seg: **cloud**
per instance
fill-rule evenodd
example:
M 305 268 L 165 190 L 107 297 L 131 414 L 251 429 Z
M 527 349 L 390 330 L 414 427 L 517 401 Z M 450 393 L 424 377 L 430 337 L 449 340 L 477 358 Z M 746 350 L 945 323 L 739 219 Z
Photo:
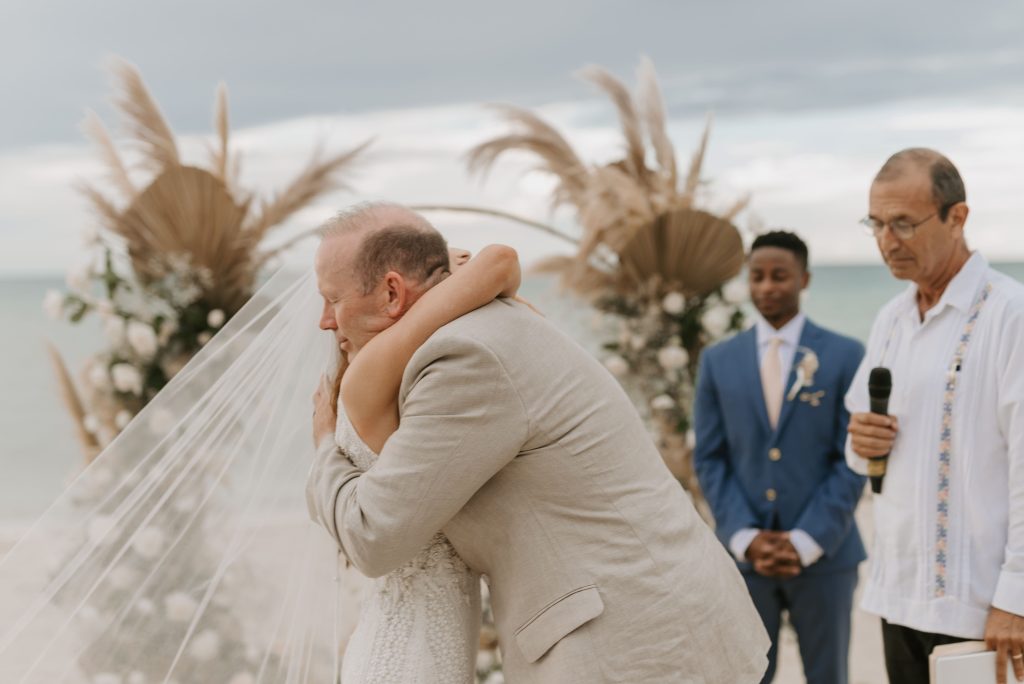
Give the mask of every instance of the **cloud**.
M 1024 219 L 1024 199 L 1017 186 L 1024 154 L 1024 136 L 1017 122 L 1024 120 L 1024 107 L 909 101 L 841 110 L 827 109 L 723 115 L 715 123 L 704 175 L 711 181 L 707 202 L 721 208 L 748 191 L 754 197 L 744 225 L 756 218 L 766 226 L 786 226 L 806 236 L 819 263 L 876 261 L 874 246 L 855 223 L 865 213 L 867 188 L 873 174 L 889 154 L 908 145 L 928 145 L 944 151 L 958 164 L 966 180 L 973 211 L 968 231 L 975 246 L 999 259 L 1024 258 L 1024 241 L 1012 239 Z M 413 204 L 466 204 L 498 208 L 575 230 L 571 211 L 549 214 L 550 179 L 534 171 L 528 156 L 508 156 L 485 180 L 466 176 L 463 155 L 470 146 L 504 129 L 487 110 L 472 105 L 392 109 L 327 117 L 303 117 L 237 130 L 233 140 L 243 159 L 242 184 L 269 194 L 300 170 L 319 140 L 331 151 L 344 149 L 373 136 L 376 142 L 348 180 L 357 191 L 334 193 L 295 217 L 273 239 L 282 240 L 316 225 L 342 206 L 365 199 L 390 199 Z M 0 273 L 57 272 L 76 262 L 79 231 L 90 222 L 86 206 L 72 188 L 77 179 L 94 180 L 103 172 L 91 149 L 84 145 L 41 146 L 0 155 L 0 253 Z M 558 126 L 587 161 L 608 161 L 622 149 L 609 104 L 596 100 L 560 102 L 539 108 L 539 112 Z M 564 243 L 526 227 L 504 221 L 461 214 L 437 213 L 430 215 L 452 243 L 475 250 L 494 240 L 514 244 L 527 262 L 568 249 Z M 670 119 L 669 127 L 680 159 L 688 159 L 703 127 L 703 117 L 687 116 Z M 206 137 L 185 135 L 182 147 L 186 159 L 204 160 Z M 291 259 L 307 258 L 301 249 Z

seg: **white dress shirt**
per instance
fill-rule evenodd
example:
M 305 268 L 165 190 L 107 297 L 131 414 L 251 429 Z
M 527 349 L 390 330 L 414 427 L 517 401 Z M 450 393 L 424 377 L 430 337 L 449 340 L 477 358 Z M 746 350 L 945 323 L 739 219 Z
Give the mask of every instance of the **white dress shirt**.
M 885 305 L 875 320 L 864 359 L 845 399 L 850 414 L 869 411 L 867 381 L 871 368 L 883 365 L 891 370 L 893 386 L 888 411 L 900 421 L 881 494 L 873 496 L 875 526 L 869 576 L 861 607 L 892 622 L 919 630 L 972 639 L 981 639 L 990 605 L 1024 616 L 1024 285 L 990 268 L 986 259 L 976 252 L 949 284 L 939 302 L 920 319 L 914 285 Z M 986 285 L 992 285 L 977 317 L 960 369 L 950 368 Z M 847 462 L 854 471 L 866 474 L 866 461 L 854 454 L 847 440 Z M 948 454 L 948 487 L 940 475 L 944 453 Z M 947 412 L 952 418 L 944 452 L 943 424 Z M 956 385 L 949 407 L 945 408 L 951 380 Z
M 788 391 L 787 382 L 799 344 L 806 318 L 803 312 L 799 314 L 779 329 L 774 328 L 761 316 L 757 314 L 755 326 L 759 363 L 763 364 L 765 355 L 773 338 L 780 339 L 779 350 L 781 373 L 781 385 L 784 393 Z M 803 530 L 795 529 L 790 531 L 790 540 L 797 552 L 804 567 L 811 565 L 823 555 L 823 550 L 812 537 Z M 754 528 L 745 528 L 734 533 L 730 540 L 730 550 L 738 561 L 746 561 L 746 553 L 750 544 L 760 531 Z

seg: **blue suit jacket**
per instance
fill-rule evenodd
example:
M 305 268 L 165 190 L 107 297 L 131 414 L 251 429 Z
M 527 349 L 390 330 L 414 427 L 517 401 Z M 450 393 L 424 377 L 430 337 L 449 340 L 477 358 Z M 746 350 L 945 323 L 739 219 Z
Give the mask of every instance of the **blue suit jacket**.
M 844 456 L 848 418 L 843 399 L 864 353 L 861 343 L 826 330 L 806 320 L 799 345 L 814 351 L 821 363 L 810 386 L 804 387 L 792 401 L 785 397 L 776 430 L 771 429 L 763 397 L 755 329 L 751 329 L 704 351 L 699 363 L 694 418 L 696 436 L 695 465 L 700 484 L 715 517 L 717 535 L 727 547 L 733 534 L 744 528 L 805 530 L 825 552 L 806 572 L 826 572 L 855 567 L 866 555 L 853 515 L 866 479 L 848 469 Z M 787 396 L 796 379 L 796 370 L 805 352 L 798 349 L 784 391 Z M 751 566 L 741 562 L 741 570 Z

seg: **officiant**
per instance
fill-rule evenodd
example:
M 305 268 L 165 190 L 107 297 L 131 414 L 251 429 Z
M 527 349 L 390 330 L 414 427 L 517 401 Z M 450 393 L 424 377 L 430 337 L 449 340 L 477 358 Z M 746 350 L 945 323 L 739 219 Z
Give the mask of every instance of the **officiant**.
M 969 211 L 963 179 L 949 159 L 930 149 L 907 149 L 892 156 L 878 172 L 870 188 L 868 217 L 862 220 L 894 278 L 909 281 L 907 289 L 884 306 L 875 319 L 864 360 L 846 400 L 851 417 L 847 459 L 852 468 L 866 473 L 869 458 L 889 455 L 881 494 L 874 497 L 875 538 L 862 608 L 881 617 L 886 665 L 890 681 L 905 684 L 928 683 L 928 655 L 935 646 L 967 639 L 985 639 L 997 653 L 998 681 L 1004 682 L 1008 658 L 1019 680 L 1024 676 L 1024 348 L 1024 285 L 994 270 L 980 253 L 969 250 L 964 232 Z M 870 414 L 867 382 L 871 369 L 882 365 L 891 371 L 892 387 L 888 416 Z
M 700 360 L 695 407 L 695 463 L 701 487 L 713 511 L 718 536 L 734 556 L 772 641 L 769 668 L 762 682 L 770 682 L 774 676 L 781 615 L 787 610 L 798 635 L 805 674 L 811 684 L 846 684 L 851 612 L 858 565 L 866 556 L 853 516 L 865 479 L 848 469 L 844 459 L 847 419 L 843 398 L 864 352 L 860 343 L 815 325 L 800 311 L 800 299 L 810 280 L 807 245 L 795 234 L 776 230 L 755 238 L 747 263 L 750 294 L 759 315 L 753 328 L 705 351 Z

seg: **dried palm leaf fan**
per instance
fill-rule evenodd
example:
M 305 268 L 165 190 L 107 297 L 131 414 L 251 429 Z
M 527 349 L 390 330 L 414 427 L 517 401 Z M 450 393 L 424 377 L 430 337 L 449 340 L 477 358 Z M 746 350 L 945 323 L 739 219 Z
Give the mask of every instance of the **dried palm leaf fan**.
M 212 305 L 231 311 L 237 310 L 252 292 L 255 276 L 252 259 L 253 235 L 242 228 L 249 203 L 237 204 L 222 181 L 207 171 L 195 167 L 178 166 L 165 169 L 132 203 L 117 224 L 118 231 L 126 240 L 135 273 L 143 283 L 159 279 L 165 274 L 153 258 L 153 254 L 186 253 L 192 256 L 192 265 L 197 268 L 205 268 L 211 275 L 208 297 Z
M 635 99 L 624 85 L 601 67 L 588 67 L 579 74 L 607 94 L 617 109 L 624 142 L 624 158 L 606 165 L 587 165 L 556 129 L 529 111 L 507 106 L 498 109 L 513 131 L 479 144 L 468 153 L 469 170 L 484 173 L 508 150 L 528 151 L 540 159 L 539 169 L 555 176 L 557 184 L 552 196 L 552 206 L 567 204 L 575 208 L 582 233 L 574 256 L 549 258 L 537 266 L 540 271 L 558 273 L 564 286 L 585 297 L 597 296 L 610 288 L 624 294 L 655 281 L 693 295 L 706 295 L 740 272 L 743 258 L 742 238 L 730 220 L 747 205 L 744 198 L 719 217 L 694 208 L 710 127 L 710 120 L 684 179 L 680 182 L 675 152 L 666 131 L 664 104 L 653 65 L 645 58 L 639 70 L 640 85 Z M 558 230 L 545 226 L 548 233 Z
M 140 166 L 156 175 L 141 192 L 135 187 L 115 145 L 100 120 L 92 114 L 85 124 L 86 131 L 98 144 L 114 188 L 128 203 L 124 210 L 92 186 L 82 187 L 105 228 L 124 239 L 134 271 L 143 282 L 161 277 L 159 259 L 171 254 L 187 255 L 194 267 L 206 269 L 211 277 L 206 294 L 207 300 L 233 314 L 251 293 L 260 266 L 296 242 L 292 240 L 275 249 L 265 250 L 261 244 L 270 232 L 326 191 L 347 187 L 337 177 L 365 149 L 369 141 L 349 151 L 324 159 L 316 153 L 303 171 L 277 196 L 254 203 L 251 194 L 237 187 L 239 157 L 230 153 L 227 93 L 223 83 L 218 89 L 215 110 L 216 143 L 211 149 L 210 169 L 182 165 L 174 135 L 135 67 L 127 62 L 116 62 L 113 68 L 119 90 L 113 102 L 124 118 L 130 143 L 140 154 Z
M 144 394 L 82 384 L 88 391 L 83 402 L 59 355 L 54 352 L 55 368 L 68 410 L 75 422 L 87 461 L 103 446 L 85 427 L 85 414 L 97 419 L 103 429 L 116 435 L 118 412 L 134 414 L 201 345 L 218 326 L 210 323 L 213 310 L 221 320 L 236 313 L 254 291 L 260 270 L 269 260 L 309 234 L 305 234 L 268 249 L 265 245 L 267 236 L 297 212 L 328 191 L 346 187 L 339 177 L 365 149 L 370 141 L 328 158 L 315 153 L 303 171 L 276 195 L 254 201 L 254 193 L 239 187 L 239 154 L 230 148 L 227 91 L 222 83 L 217 92 L 214 117 L 216 136 L 206 165 L 184 165 L 175 136 L 134 65 L 119 60 L 112 67 L 116 88 L 113 102 L 124 123 L 125 142 L 136 154 L 138 168 L 130 170 L 99 117 L 90 112 L 82 128 L 97 145 L 106 170 L 103 191 L 91 183 L 80 186 L 108 237 L 96 245 L 106 264 L 106 272 L 93 274 L 103 281 L 106 298 L 115 299 L 114 290 L 131 292 L 128 298 L 159 298 L 160 316 L 178 316 L 174 326 L 164 326 L 164 320 L 139 320 L 160 333 L 157 350 L 139 359 L 116 348 L 96 355 L 103 366 L 132 359 L 145 380 Z M 201 291 L 184 304 L 167 301 L 167 277 L 183 270 Z M 73 293 L 79 311 L 73 322 L 98 305 L 89 293 Z M 121 307 L 115 316 L 132 318 L 134 314 Z M 110 256 L 127 257 L 124 264 Z
M 687 296 L 704 296 L 737 275 L 743 267 L 743 241 L 736 228 L 728 221 L 704 211 L 691 209 L 678 209 L 658 216 L 654 222 L 639 229 L 619 252 L 620 266 L 638 285 L 653 276 L 671 289 L 677 289 Z

